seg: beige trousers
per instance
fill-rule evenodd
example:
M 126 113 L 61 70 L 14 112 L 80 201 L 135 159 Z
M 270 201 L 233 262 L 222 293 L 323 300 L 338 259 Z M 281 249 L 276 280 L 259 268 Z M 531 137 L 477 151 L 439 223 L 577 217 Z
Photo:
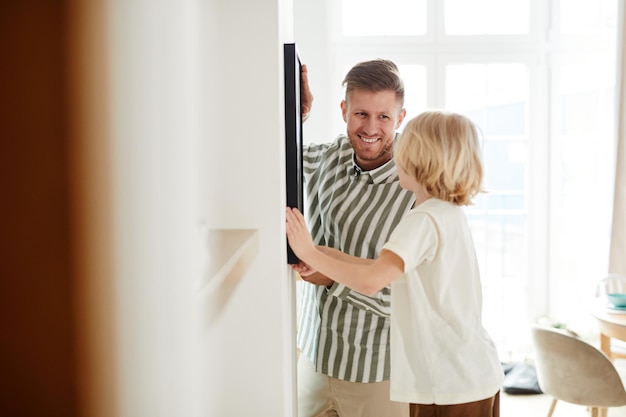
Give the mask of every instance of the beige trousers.
M 373 383 L 361 383 L 344 381 L 316 372 L 313 364 L 305 355 L 300 354 L 298 362 L 298 417 L 409 417 L 409 407 L 407 403 L 394 402 L 389 399 L 390 386 L 389 381 Z

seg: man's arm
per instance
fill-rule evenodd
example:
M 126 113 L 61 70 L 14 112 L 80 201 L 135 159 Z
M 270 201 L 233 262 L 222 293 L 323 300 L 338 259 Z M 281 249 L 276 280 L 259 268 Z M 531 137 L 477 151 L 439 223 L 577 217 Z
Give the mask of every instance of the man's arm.
M 336 282 L 324 275 L 316 271 L 306 264 L 302 262 L 292 267 L 299 273 L 300 278 L 315 285 L 326 286 L 329 296 L 338 298 L 346 302 L 359 310 L 365 310 L 382 317 L 390 317 L 390 293 L 388 288 L 384 288 L 370 296 L 351 289 L 344 285 Z M 336 249 L 323 246 L 316 246 L 320 251 L 336 259 L 354 263 L 361 265 L 369 265 L 373 264 L 374 260 L 365 258 L 357 258 L 346 254 Z
M 349 255 L 333 258 L 320 253 L 324 257 L 348 266 L 351 269 L 343 270 L 353 274 L 349 279 L 354 279 L 350 285 L 353 289 L 340 282 L 336 282 L 319 272 L 315 272 L 315 276 L 311 274 L 301 274 L 302 279 L 313 283 L 321 282 L 317 285 L 326 285 L 327 289 L 329 296 L 338 298 L 358 309 L 367 311 L 381 317 L 389 318 L 391 313 L 390 296 L 390 289 L 388 285 L 381 288 L 378 287 L 387 281 L 391 281 L 402 274 L 403 262 L 394 252 L 384 251 L 377 260 L 373 260 L 353 257 Z M 309 272 L 312 268 L 301 263 L 301 267 L 304 272 Z M 393 278 L 385 277 L 386 272 L 391 272 Z M 372 269 L 377 267 L 377 271 L 370 273 Z M 374 286 L 367 286 L 369 281 Z M 360 270 L 352 269 L 352 265 Z M 341 278 L 337 279 L 346 282 Z

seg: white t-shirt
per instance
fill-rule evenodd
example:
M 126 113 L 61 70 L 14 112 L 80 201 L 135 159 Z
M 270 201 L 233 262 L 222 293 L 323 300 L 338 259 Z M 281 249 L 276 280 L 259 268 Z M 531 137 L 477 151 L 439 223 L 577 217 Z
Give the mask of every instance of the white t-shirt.
M 500 388 L 504 375 L 495 345 L 482 325 L 482 294 L 480 276 L 472 238 L 465 214 L 459 206 L 432 197 L 409 212 L 398 225 L 382 249 L 394 252 L 404 261 L 404 275 L 394 280 L 391 289 L 391 400 L 423 404 L 451 405 L 483 400 L 495 395 Z

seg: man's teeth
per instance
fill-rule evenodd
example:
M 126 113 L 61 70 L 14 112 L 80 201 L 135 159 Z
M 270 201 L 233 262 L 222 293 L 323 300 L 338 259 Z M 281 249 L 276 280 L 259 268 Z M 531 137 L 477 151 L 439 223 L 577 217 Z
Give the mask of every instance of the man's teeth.
M 375 138 L 371 138 L 361 137 L 362 140 L 367 143 L 373 143 L 377 141 L 379 139 Z

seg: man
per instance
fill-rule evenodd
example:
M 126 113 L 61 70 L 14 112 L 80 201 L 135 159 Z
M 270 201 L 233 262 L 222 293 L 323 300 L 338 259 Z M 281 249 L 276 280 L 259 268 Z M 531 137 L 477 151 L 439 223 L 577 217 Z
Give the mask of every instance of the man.
M 413 194 L 401 188 L 392 156 L 396 133 L 405 116 L 403 83 L 396 65 L 389 60 L 378 59 L 357 64 L 348 73 L 343 82 L 346 89 L 341 108 L 347 131 L 331 143 L 304 147 L 303 155 L 307 205 L 306 213 L 315 244 L 329 246 L 358 257 L 374 258 L 398 222 L 413 204 Z M 303 278 L 301 310 L 299 316 L 298 346 L 301 350 L 298 366 L 298 389 L 299 417 L 335 416 L 344 417 L 408 417 L 408 404 L 389 401 L 389 333 L 390 289 L 386 288 L 369 298 L 317 273 Z M 308 87 L 308 73 L 303 67 L 303 112 L 309 112 L 313 98 Z

